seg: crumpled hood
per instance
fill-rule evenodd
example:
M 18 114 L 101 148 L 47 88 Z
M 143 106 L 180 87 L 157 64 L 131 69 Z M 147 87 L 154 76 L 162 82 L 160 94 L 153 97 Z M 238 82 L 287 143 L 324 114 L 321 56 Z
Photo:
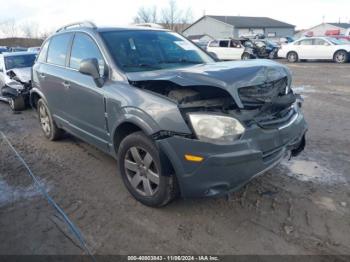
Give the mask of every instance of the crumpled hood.
M 6 71 L 8 72 L 12 71 L 21 82 L 28 83 L 31 79 L 31 67 L 28 67 L 24 68 L 17 68 Z
M 175 69 L 127 73 L 126 75 L 129 81 L 158 81 L 156 80 L 170 81 L 182 86 L 213 86 L 221 88 L 229 92 L 237 102 L 239 100 L 238 93 L 238 89 L 242 87 L 254 86 L 278 80 L 287 76 L 290 84 L 291 80 L 291 74 L 289 70 L 286 66 L 270 60 L 251 60 L 247 61 L 225 62 L 219 62 L 192 66 Z

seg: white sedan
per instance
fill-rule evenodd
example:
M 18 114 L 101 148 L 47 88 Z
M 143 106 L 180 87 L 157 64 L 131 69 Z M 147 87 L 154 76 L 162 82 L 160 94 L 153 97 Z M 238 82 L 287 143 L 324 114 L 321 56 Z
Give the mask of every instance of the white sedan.
M 346 63 L 350 56 L 350 44 L 349 42 L 329 37 L 311 37 L 301 39 L 287 45 L 283 45 L 279 51 L 278 56 L 282 58 L 287 58 L 289 62 L 293 63 L 302 60 L 332 60 L 338 63 Z

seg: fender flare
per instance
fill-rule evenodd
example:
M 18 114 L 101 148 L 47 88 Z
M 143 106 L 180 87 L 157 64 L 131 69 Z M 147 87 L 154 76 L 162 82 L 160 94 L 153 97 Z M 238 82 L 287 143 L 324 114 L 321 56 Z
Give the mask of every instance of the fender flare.
M 123 117 L 118 118 L 116 122 L 111 127 L 111 134 L 113 138 L 115 137 L 117 129 L 122 125 L 126 123 L 129 123 L 134 125 L 140 128 L 146 135 L 150 136 L 160 131 L 160 127 L 158 125 L 148 114 L 141 110 L 137 108 L 131 107 L 126 107 L 122 109 L 121 116 Z
M 333 55 L 333 59 L 334 59 L 336 54 L 341 51 L 346 52 L 348 55 L 348 59 L 350 57 L 349 53 L 350 55 L 350 52 L 344 49 L 339 49 L 335 51 Z
M 33 99 L 34 97 L 34 95 L 38 95 L 41 98 L 47 103 L 47 100 L 43 93 L 37 88 L 32 88 L 30 91 L 29 98 L 30 106 L 33 108 L 35 108 Z

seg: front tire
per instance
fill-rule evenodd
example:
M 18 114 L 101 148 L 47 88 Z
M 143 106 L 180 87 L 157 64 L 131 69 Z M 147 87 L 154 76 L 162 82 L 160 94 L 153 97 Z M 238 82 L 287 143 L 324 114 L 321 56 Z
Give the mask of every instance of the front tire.
M 54 121 L 53 122 L 52 116 L 48 108 L 48 107 L 43 99 L 39 99 L 38 103 L 37 104 L 37 109 L 38 117 L 42 128 L 43 134 L 44 132 L 45 137 L 51 141 L 55 141 L 60 139 L 62 136 L 64 132 L 62 129 L 58 128 Z
M 299 58 L 297 53 L 295 52 L 290 52 L 289 54 L 288 52 L 287 58 L 288 62 L 293 63 L 295 63 L 299 61 Z
M 121 142 L 118 154 L 118 167 L 124 183 L 128 190 L 134 198 L 143 204 L 152 207 L 161 207 L 167 205 L 170 201 L 174 199 L 177 193 L 177 187 L 174 174 L 165 174 L 166 168 L 162 165 L 159 152 L 153 141 L 142 132 L 137 132 L 128 136 Z
M 250 60 L 251 59 L 251 55 L 249 53 L 245 53 L 243 54 L 241 59 L 244 60 Z
M 343 64 L 347 62 L 348 60 L 348 53 L 342 50 L 337 52 L 336 52 L 334 56 L 334 62 L 341 64 Z
M 25 101 L 23 96 L 19 96 L 17 97 L 13 97 L 9 98 L 9 103 L 10 107 L 12 110 L 13 111 L 20 111 L 25 109 L 26 105 L 25 106 Z

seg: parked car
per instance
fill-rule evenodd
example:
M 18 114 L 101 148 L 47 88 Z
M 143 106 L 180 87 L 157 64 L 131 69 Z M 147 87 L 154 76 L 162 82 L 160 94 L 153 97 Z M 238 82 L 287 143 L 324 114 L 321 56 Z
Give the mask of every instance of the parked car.
M 244 46 L 239 39 L 223 39 L 219 40 L 214 40 L 208 43 L 207 52 L 213 55 L 219 59 L 220 60 L 241 60 L 243 54 L 245 50 Z
M 309 38 L 304 38 L 287 45 L 282 46 L 278 53 L 279 57 L 286 58 L 292 63 L 297 62 L 300 60 L 333 60 L 337 63 L 345 63 L 349 60 L 350 46 L 348 42 L 329 37 L 311 37 Z
M 11 47 L 9 48 L 9 52 L 22 52 L 27 51 L 27 48 L 23 47 L 16 46 L 18 47 Z
M 15 111 L 26 109 L 25 108 L 29 100 L 29 93 L 31 86 L 31 69 L 33 65 L 36 58 L 36 53 L 24 52 L 17 52 L 15 53 L 4 53 L 0 55 L 0 100 L 3 101 L 9 102 L 11 109 Z
M 245 47 L 244 53 L 242 55 L 242 60 L 255 59 L 272 59 L 277 58 L 279 47 L 278 45 L 269 40 L 263 39 L 260 39 L 256 40 L 241 40 L 242 43 Z
M 30 47 L 26 50 L 29 52 L 39 52 L 41 47 Z
M 285 37 L 279 38 L 278 43 L 280 45 L 288 44 L 293 42 L 296 40 L 292 37 L 289 36 Z
M 94 145 L 118 160 L 118 169 L 126 187 L 137 200 L 148 206 L 164 206 L 179 194 L 185 198 L 222 196 L 241 187 L 256 176 L 262 174 L 277 164 L 286 156 L 296 156 L 304 149 L 307 126 L 301 110 L 300 98 L 291 90 L 291 73 L 286 66 L 267 60 L 256 60 L 241 62 L 216 62 L 205 52 L 179 34 L 163 29 L 127 27 L 123 28 L 99 28 L 87 22 L 63 27 L 45 41 L 33 69 L 33 87 L 31 91 L 31 104 L 36 108 L 44 135 L 50 140 L 56 140 L 60 138 L 64 130 Z
M 0 46 L 0 54 L 5 53 L 3 52 L 8 52 L 8 48 L 5 46 Z

